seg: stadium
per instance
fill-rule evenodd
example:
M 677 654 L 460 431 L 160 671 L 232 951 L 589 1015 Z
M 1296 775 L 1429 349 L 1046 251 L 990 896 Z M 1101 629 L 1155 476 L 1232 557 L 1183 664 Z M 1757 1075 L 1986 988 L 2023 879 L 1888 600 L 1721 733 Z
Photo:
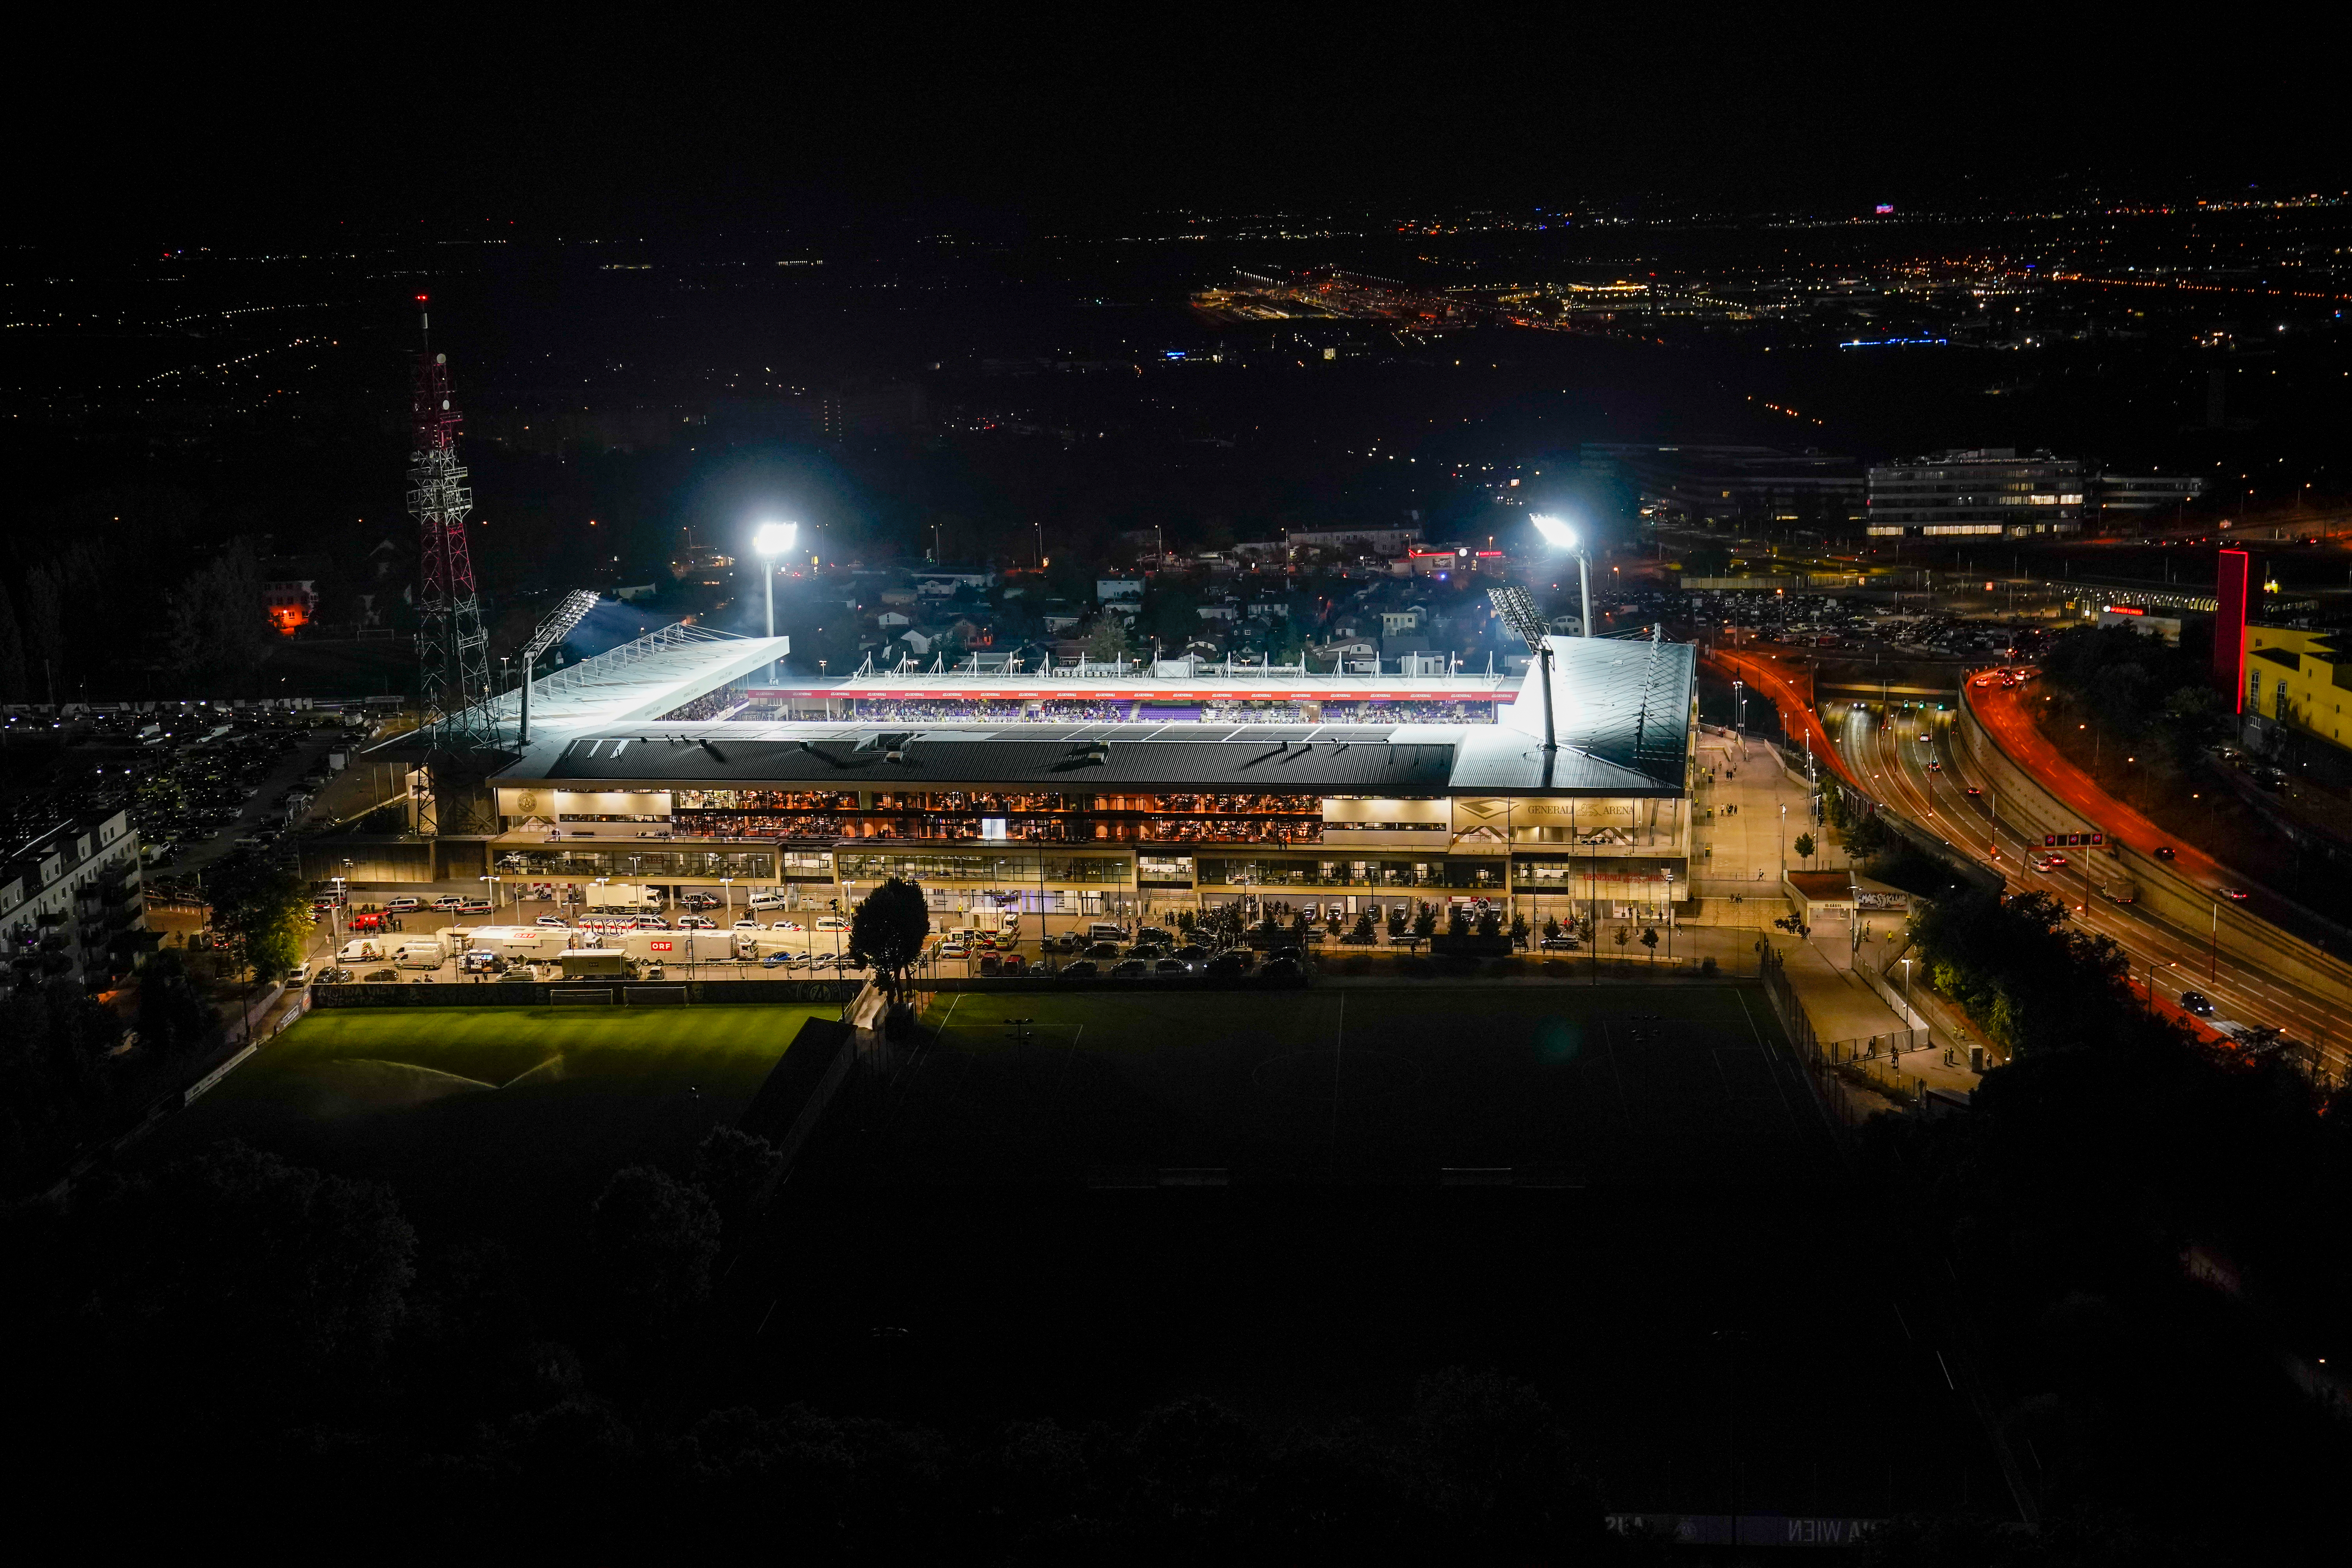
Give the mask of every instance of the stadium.
M 1119 920 L 1270 898 L 1322 915 L 1391 910 L 1400 902 L 1492 900 L 1536 919 L 1575 907 L 1615 918 L 1659 918 L 1690 871 L 1689 798 L 1696 716 L 1695 649 L 1659 641 L 1549 637 L 1549 705 L 1539 675 L 1352 673 L 1080 662 L 1040 671 L 933 668 L 763 682 L 788 639 L 740 637 L 681 625 L 531 682 L 526 736 L 518 691 L 489 705 L 506 760 L 487 777 L 489 831 L 371 851 L 410 863 L 349 867 L 354 882 L 497 878 L 529 882 L 638 882 L 668 891 L 762 892 L 792 908 L 825 908 L 893 875 L 917 878 L 942 910 L 991 903 L 1035 914 Z

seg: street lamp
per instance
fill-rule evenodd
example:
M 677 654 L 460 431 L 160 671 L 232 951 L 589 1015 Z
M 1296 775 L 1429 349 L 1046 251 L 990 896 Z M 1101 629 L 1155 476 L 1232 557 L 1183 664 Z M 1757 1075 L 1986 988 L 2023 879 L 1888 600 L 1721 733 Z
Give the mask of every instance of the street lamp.
M 1587 637 L 1593 636 L 1590 594 L 1589 556 L 1574 531 L 1559 519 L 1549 515 L 1536 514 L 1529 518 L 1545 542 L 1554 547 L 1574 552 L 1578 561 L 1582 616 L 1581 635 Z
M 792 521 L 770 521 L 759 525 L 753 539 L 753 552 L 762 559 L 765 587 L 765 625 L 767 637 L 772 639 L 776 636 L 773 608 L 773 580 L 776 574 L 776 558 L 793 549 L 799 524 Z
M 722 886 L 729 919 L 731 923 L 731 885 L 734 879 L 730 877 L 723 877 L 719 879 Z

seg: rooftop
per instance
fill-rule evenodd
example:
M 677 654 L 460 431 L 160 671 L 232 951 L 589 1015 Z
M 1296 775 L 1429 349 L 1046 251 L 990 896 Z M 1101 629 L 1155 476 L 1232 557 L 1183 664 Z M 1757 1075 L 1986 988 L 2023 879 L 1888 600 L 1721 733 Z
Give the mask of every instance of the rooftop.
M 992 723 L 987 721 L 814 722 L 658 722 L 643 718 L 540 726 L 530 751 L 499 773 L 497 782 L 942 787 L 962 784 L 1020 784 L 1092 790 L 1212 789 L 1324 794 L 1679 795 L 1684 790 L 1696 672 L 1695 649 L 1688 645 L 1553 637 L 1556 752 L 1542 750 L 1543 699 L 1538 686 L 1522 684 L 1492 724 Z M 953 696 L 1025 695 L 1016 680 L 972 676 Z M 1174 683 L 1185 696 L 1211 694 L 1196 683 Z

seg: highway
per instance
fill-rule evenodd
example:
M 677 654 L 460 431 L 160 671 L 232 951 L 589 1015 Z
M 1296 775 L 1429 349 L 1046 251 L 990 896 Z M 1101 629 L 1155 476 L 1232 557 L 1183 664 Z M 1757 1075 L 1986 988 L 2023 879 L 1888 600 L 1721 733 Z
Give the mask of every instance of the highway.
M 2159 1011 L 2179 1017 L 2179 994 L 2192 988 L 2210 997 L 2220 1020 L 2274 1027 L 2294 1041 L 2318 1044 L 2329 1074 L 2340 1079 L 2346 1068 L 2352 1015 L 2227 955 L 2216 957 L 2202 933 L 2184 931 L 2132 905 L 2116 905 L 2098 891 L 2107 861 L 2097 850 L 2068 849 L 2069 864 L 2050 874 L 2033 870 L 2029 857 L 2042 851 L 2041 840 L 1991 819 L 1991 795 L 1969 796 L 1967 789 L 1991 787 L 1951 742 L 1948 725 L 1925 726 L 1925 716 L 1895 714 L 1891 727 L 1858 704 L 1825 715 L 1842 754 L 1868 794 L 2006 877 L 2012 892 L 2039 889 L 2061 898 L 2084 929 L 2114 940 L 2132 962 L 2134 990 L 2147 995 L 2154 975 L 2153 1000 Z M 2208 886 L 2219 886 L 2222 872 L 2183 849 L 2180 869 Z M 2147 837 L 2128 839 L 2136 848 L 2170 842 L 2144 822 Z M 2104 812 L 2084 815 L 2104 826 Z

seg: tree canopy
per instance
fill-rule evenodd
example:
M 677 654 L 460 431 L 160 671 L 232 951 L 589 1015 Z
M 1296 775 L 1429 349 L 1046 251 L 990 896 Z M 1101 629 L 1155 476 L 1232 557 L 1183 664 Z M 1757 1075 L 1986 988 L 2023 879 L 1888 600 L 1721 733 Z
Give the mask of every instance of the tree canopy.
M 894 1004 L 903 1001 L 906 971 L 920 958 L 929 933 L 929 911 L 919 883 L 909 879 L 892 877 L 858 902 L 852 918 L 850 950 L 852 956 L 877 972 Z

